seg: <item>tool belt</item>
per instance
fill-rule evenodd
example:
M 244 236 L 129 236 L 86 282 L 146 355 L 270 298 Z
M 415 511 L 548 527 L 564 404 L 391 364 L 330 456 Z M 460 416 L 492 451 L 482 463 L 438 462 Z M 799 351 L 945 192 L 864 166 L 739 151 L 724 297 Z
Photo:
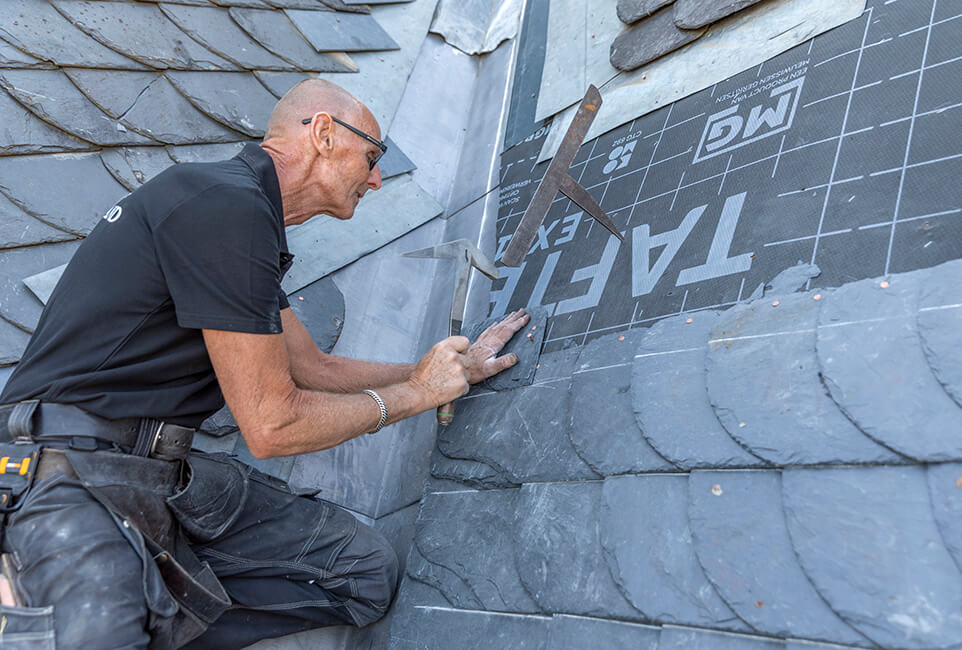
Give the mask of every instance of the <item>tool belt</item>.
M 117 446 L 124 453 L 163 460 L 180 460 L 187 457 L 195 430 L 150 418 L 129 418 L 110 420 L 94 415 L 76 406 L 30 400 L 18 403 L 0 406 L 0 442 L 23 444 L 37 443 L 43 446 L 90 451 Z

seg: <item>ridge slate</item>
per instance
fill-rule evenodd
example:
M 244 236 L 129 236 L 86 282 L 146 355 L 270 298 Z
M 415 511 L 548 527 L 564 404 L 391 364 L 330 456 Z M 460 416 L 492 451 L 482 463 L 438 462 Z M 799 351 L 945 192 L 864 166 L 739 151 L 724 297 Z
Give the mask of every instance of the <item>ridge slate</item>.
M 166 149 L 162 147 L 137 147 L 135 148 L 113 148 L 102 151 L 100 155 L 103 163 L 112 176 L 131 192 L 151 178 L 174 164 Z
M 962 318 L 962 263 L 957 261 L 940 265 L 921 287 L 917 325 L 925 358 L 939 383 L 958 406 L 962 407 L 962 348 L 959 344 L 959 327 Z
M 310 11 L 286 8 L 285 13 L 308 42 L 319 52 L 345 52 L 395 50 L 400 49 L 398 45 L 383 29 L 374 18 L 367 14 L 324 11 Z
M 101 146 L 152 144 L 156 142 L 132 132 L 99 109 L 76 87 L 64 73 L 56 70 L 25 70 L 0 70 L 0 84 L 21 104 L 39 117 L 71 135 Z
M 132 59 L 158 69 L 233 70 L 238 67 L 207 49 L 189 37 L 165 16 L 156 5 L 140 3 L 97 2 L 89 0 L 50 0 L 52 4 L 74 24 L 94 39 Z
M 676 0 L 674 7 L 674 21 L 677 26 L 684 29 L 696 29 L 717 21 L 760 2 L 762 0 Z
M 698 39 L 704 34 L 704 29 L 681 29 L 675 24 L 673 7 L 667 7 L 620 33 L 611 44 L 609 57 L 612 66 L 618 70 L 631 71 Z
M 523 485 L 517 500 L 514 549 L 516 566 L 525 589 L 543 611 L 623 619 L 641 620 L 641 614 L 632 607 L 618 589 L 601 553 L 585 551 L 601 548 L 600 518 L 603 484 L 599 481 L 589 482 L 537 483 Z
M 812 638 L 853 645 L 866 645 L 868 641 L 839 618 L 819 596 L 799 566 L 785 522 L 782 506 L 780 474 L 776 471 L 693 471 L 689 478 L 689 517 L 695 551 L 707 576 L 723 599 L 741 618 L 758 631 L 771 636 Z
M 817 337 L 818 358 L 824 382 L 836 403 L 867 435 L 898 452 L 919 460 L 950 460 L 962 457 L 962 409 L 949 397 L 932 373 L 922 351 L 916 324 L 920 283 L 928 280 L 932 272 L 927 270 L 891 276 L 885 289 L 879 279 L 869 279 L 845 285 L 827 296 L 821 307 Z
M 172 71 L 165 74 L 178 91 L 192 104 L 210 118 L 228 127 L 252 137 L 262 137 L 265 133 L 268 120 L 277 100 L 254 76 L 247 73 L 215 72 L 177 72 Z
M 0 154 L 25 154 L 63 152 L 86 150 L 91 148 L 90 144 L 71 136 L 43 121 L 27 111 L 5 91 L 0 90 L 0 114 L 5 116 L 3 127 L 0 131 Z
M 295 66 L 270 52 L 254 40 L 233 21 L 227 9 L 210 6 L 193 6 L 165 3 L 158 6 L 167 18 L 188 35 L 216 54 L 230 61 L 241 68 L 255 70 L 295 70 Z
M 676 0 L 618 0 L 616 11 L 619 19 L 625 24 L 630 25 L 640 19 L 651 15 L 663 7 L 671 4 Z
M 858 631 L 882 647 L 914 648 L 956 647 L 962 636 L 962 583 L 958 569 L 946 549 L 934 519 L 924 467 L 873 467 L 849 469 L 796 469 L 782 471 L 782 489 L 784 509 L 791 538 L 803 570 L 829 606 Z
M 854 426 L 827 394 L 819 378 L 819 367 L 815 347 L 819 308 L 827 294 L 813 292 L 780 296 L 777 302 L 767 298 L 734 307 L 722 315 L 712 332 L 707 362 L 707 384 L 709 396 L 718 419 L 733 438 L 754 454 L 777 465 L 897 462 L 904 459 L 872 441 Z
M 710 404 L 706 384 L 706 364 L 710 332 L 720 316 L 718 312 L 706 311 L 664 319 L 652 326 L 637 348 L 632 370 L 631 390 L 634 413 L 644 437 L 658 453 L 681 469 L 721 467 L 759 467 L 767 464 L 738 445 L 720 424 Z
M 688 477 L 684 475 L 610 477 L 604 480 L 601 525 L 603 551 L 613 577 L 630 602 L 649 620 L 739 631 L 745 631 L 749 629 L 727 606 L 707 579 L 697 559 L 692 543 L 687 511 L 688 497 Z
M 53 227 L 31 216 L 10 201 L 4 196 L 0 195 L 0 249 L 25 246 L 33 246 L 39 244 L 70 240 L 75 238 L 76 236 Z
M 436 585 L 452 603 L 473 599 L 484 609 L 519 612 L 536 612 L 540 611 L 523 586 L 515 565 L 513 532 L 518 490 L 428 494 L 423 501 L 416 525 L 415 546 L 426 562 L 448 570 L 458 579 Z
M 633 359 L 639 340 L 648 333 L 644 330 L 631 330 L 624 333 L 616 333 L 594 339 L 583 346 L 572 378 L 568 435 L 577 453 L 594 471 L 603 476 L 651 471 L 669 471 L 677 468 L 651 447 L 642 434 L 634 416 L 631 397 L 631 382 Z
M 497 468 L 511 483 L 600 478 L 575 453 L 568 438 L 563 433 L 567 418 L 567 401 L 570 395 L 570 367 L 564 374 L 551 376 L 545 365 L 551 361 L 571 361 L 574 357 L 569 351 L 543 355 L 541 365 L 546 372 L 536 376 L 535 384 L 509 391 L 473 394 L 457 401 L 453 424 L 439 429 L 438 444 L 441 453 L 453 458 L 477 460 Z
M 16 20 L 4 21 L 0 29 L 0 37 L 25 52 L 41 60 L 65 67 L 124 69 L 142 70 L 145 66 L 101 44 L 73 25 L 46 0 L 4 0 L 4 9 L 8 16 L 15 16 Z
M 294 26 L 283 12 L 234 7 L 229 10 L 231 18 L 254 40 L 269 51 L 304 71 L 331 72 L 357 72 L 358 69 L 345 53 L 320 54 L 299 34 Z
M 74 154 L 0 157 L 0 190 L 6 197 L 29 213 L 54 226 L 73 233 L 85 234 L 91 230 L 101 216 L 128 191 L 111 176 L 96 153 Z M 62 188 L 84 188 L 85 192 L 50 191 L 50 179 L 55 179 Z M 55 265 L 48 264 L 34 272 L 42 271 Z M 19 277 L 24 277 L 32 273 L 24 273 Z

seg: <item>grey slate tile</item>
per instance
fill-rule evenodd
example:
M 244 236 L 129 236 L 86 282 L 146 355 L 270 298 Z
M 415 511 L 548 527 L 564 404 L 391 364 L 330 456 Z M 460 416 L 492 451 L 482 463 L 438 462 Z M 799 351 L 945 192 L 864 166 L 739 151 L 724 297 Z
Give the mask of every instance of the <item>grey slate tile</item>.
M 957 404 L 962 406 L 962 348 L 959 344 L 958 334 L 962 311 L 959 307 L 962 303 L 962 262 L 954 261 L 935 267 L 921 288 L 917 324 L 926 360 L 941 385 Z
M 719 316 L 718 312 L 707 311 L 665 319 L 652 326 L 637 348 L 632 373 L 632 401 L 636 419 L 645 438 L 659 454 L 682 469 L 717 467 L 753 467 L 767 465 L 764 461 L 748 453 L 732 439 L 718 421 L 711 407 L 706 387 L 705 369 L 710 333 Z
M 182 145 L 166 147 L 170 156 L 176 163 L 189 162 L 213 162 L 230 159 L 239 153 L 246 143 L 242 142 L 233 142 L 235 143 Z
M 618 70 L 631 71 L 667 54 L 697 39 L 703 34 L 705 30 L 681 29 L 675 25 L 674 11 L 672 7 L 667 7 L 619 34 L 612 43 L 609 56 L 611 65 Z
M 134 72 L 119 72 L 96 70 L 74 70 L 68 74 L 83 92 L 106 113 L 119 119 L 132 130 L 166 144 L 186 144 L 231 142 L 245 139 L 244 135 L 229 129 L 209 118 L 193 106 L 163 75 Z
M 197 108 L 209 117 L 228 127 L 252 137 L 260 137 L 264 135 L 269 117 L 276 103 L 276 99 L 251 73 L 211 72 L 181 72 L 169 71 L 166 75 L 172 84 Z
M 74 26 L 46 0 L 4 0 L 4 14 L 14 19 L 5 21 L 0 28 L 0 37 L 27 53 L 60 66 L 123 69 L 144 69 L 143 65 L 99 43 Z
M 294 66 L 265 49 L 238 26 L 230 16 L 227 9 L 212 6 L 202 7 L 164 3 L 159 5 L 162 12 L 183 31 L 213 52 L 244 69 L 273 70 L 293 70 Z
M 659 642 L 659 650 L 781 650 L 785 644 L 780 640 L 742 634 L 733 634 L 670 626 L 666 626 L 661 632 Z
M 385 142 L 388 147 L 387 151 L 378 164 L 382 175 L 382 179 L 386 179 L 406 173 L 414 171 L 417 167 L 389 136 L 385 138 Z
M 962 568 L 962 464 L 955 463 L 927 465 L 926 472 L 933 513 L 944 544 L 958 567 Z
M 357 13 L 371 13 L 368 5 L 375 4 L 383 4 L 379 2 L 365 2 L 361 3 L 355 2 L 346 2 L 343 0 L 319 0 L 320 3 L 330 9 L 337 11 L 343 11 Z M 410 0 L 398 0 L 402 3 L 412 1 Z
M 63 152 L 90 149 L 90 144 L 77 139 L 41 120 L 26 110 L 5 91 L 0 91 L 0 115 L 4 115 L 4 127 L 0 132 L 0 154 L 25 154 L 49 152 Z
M 132 191 L 151 178 L 173 165 L 173 161 L 164 147 L 131 147 L 127 148 L 113 148 L 102 151 L 101 156 L 104 165 L 114 178 L 128 189 Z
M 871 640 L 884 647 L 923 648 L 957 646 L 962 640 L 962 584 L 958 569 L 946 549 L 934 519 L 926 482 L 926 470 L 921 467 L 875 467 L 851 469 L 810 469 L 784 470 L 782 477 L 784 511 L 794 547 L 804 571 L 826 602 L 847 622 Z
M 130 131 L 124 125 L 107 115 L 89 100 L 62 72 L 55 70 L 5 70 L 0 73 L 0 85 L 25 107 L 42 119 L 67 133 L 102 146 L 150 144 L 154 141 Z
M 549 628 L 548 648 L 555 650 L 583 650 L 587 648 L 602 648 L 606 650 L 658 650 L 660 628 L 635 623 L 555 614 L 552 618 Z
M 345 52 L 390 50 L 399 49 L 398 44 L 385 32 L 374 18 L 367 14 L 324 11 L 311 11 L 291 9 L 284 11 L 300 32 L 318 52 Z
M 308 331 L 318 347 L 326 353 L 330 353 L 339 337 L 344 323 L 345 313 L 344 297 L 332 278 L 326 277 L 296 292 L 289 297 L 291 309 Z
M 298 83 L 306 79 L 311 78 L 311 75 L 299 72 L 256 71 L 253 72 L 255 76 L 278 100 Z
M 702 567 L 722 598 L 744 620 L 757 630 L 770 636 L 809 638 L 854 645 L 865 645 L 869 642 L 839 618 L 820 597 L 802 571 L 794 552 L 782 509 L 780 474 L 776 471 L 694 471 L 689 478 L 689 517 L 695 549 Z
M 0 315 L 26 329 L 34 330 L 41 314 L 43 306 L 21 281 L 25 277 L 67 262 L 79 244 L 79 240 L 61 243 L 0 251 Z
M 13 372 L 16 366 L 14 365 L 9 365 L 0 367 L 0 393 L 2 391 Z M 5 349 L 5 347 L 0 347 L 0 350 Z
M 460 650 L 488 650 L 492 648 L 511 648 L 515 650 L 549 650 L 547 638 L 550 619 L 546 617 L 520 616 L 509 614 L 497 614 L 485 612 L 455 611 L 444 609 L 423 608 L 415 609 L 404 627 L 393 628 L 388 649 L 393 650 L 435 650 L 439 648 L 456 648 Z
M 511 482 L 590 479 L 599 477 L 577 455 L 564 432 L 567 423 L 570 376 L 542 381 L 539 375 L 533 385 L 509 391 L 490 393 L 475 393 L 457 401 L 454 421 L 448 427 L 439 427 L 438 438 L 439 449 L 449 457 L 481 461 L 497 469 Z M 542 367 L 550 357 L 565 356 L 565 351 L 542 356 Z
M 443 493 L 429 495 L 424 498 L 415 528 L 415 547 L 427 563 L 449 570 L 454 578 L 435 585 L 454 604 L 477 602 L 480 607 L 487 610 L 534 613 L 541 610 L 524 589 L 515 564 L 514 520 L 516 516 L 517 490 L 494 490 L 481 492 Z
M 230 9 L 231 17 L 251 38 L 276 55 L 304 71 L 331 72 L 356 72 L 358 69 L 346 54 L 340 53 L 320 54 L 299 34 L 294 26 L 283 12 L 272 10 L 247 9 L 236 7 Z
M 45 305 L 56 286 L 66 267 L 66 263 L 23 278 L 23 282 L 31 292 L 41 303 Z
M 242 435 L 238 434 L 235 438 L 235 445 L 232 452 L 240 461 L 265 473 L 280 479 L 285 482 L 290 479 L 296 456 L 288 456 L 263 459 L 258 459 L 251 454 Z
M 529 385 L 534 381 L 549 314 L 547 309 L 538 306 L 526 311 L 530 318 L 528 325 L 514 335 L 501 351 L 500 355 L 516 354 L 519 362 L 514 366 L 484 381 L 483 386 L 488 389 L 498 391 L 511 389 Z M 500 321 L 504 318 L 499 316 L 486 319 L 478 323 L 473 323 L 463 329 L 463 335 L 474 341 L 489 326 Z
M 0 366 L 11 364 L 19 361 L 29 341 L 30 337 L 26 332 L 3 319 L 0 319 Z M 3 371 L 3 381 L 4 385 L 9 375 Z
M 50 65 L 16 48 L 5 41 L 0 40 L 0 66 L 7 67 L 49 67 Z
M 480 461 L 450 458 L 436 449 L 432 452 L 430 470 L 432 478 L 429 491 L 439 491 L 444 488 L 435 486 L 440 483 L 446 484 L 453 482 L 479 489 L 487 489 L 515 487 L 519 484 L 513 481 L 498 469 Z
M 97 153 L 73 154 L 5 157 L 0 158 L 0 192 L 29 213 L 59 228 L 72 232 L 86 234 L 113 204 L 127 193 L 125 188 L 114 180 L 104 167 Z M 72 189 L 63 191 L 50 191 L 50 179 L 56 179 L 60 187 Z M 20 276 L 24 277 L 56 265 L 49 264 L 43 268 Z
M 169 68 L 195 70 L 232 70 L 238 68 L 234 64 L 215 54 L 189 37 L 168 19 L 156 5 L 144 3 L 109 3 L 86 0 L 51 0 L 52 4 L 75 25 L 96 40 L 128 57 L 155 68 L 164 69 Z
M 447 567 L 428 562 L 419 551 L 415 543 L 409 552 L 406 562 L 406 573 L 402 587 L 402 592 L 413 585 L 417 585 L 417 590 L 421 591 L 426 588 L 431 590 L 432 600 L 421 600 L 417 603 L 422 606 L 427 605 L 453 606 L 463 609 L 477 610 L 483 607 L 477 597 L 466 588 L 464 583 L 453 570 Z M 398 601 L 403 599 L 404 594 L 399 595 Z M 397 604 L 394 609 L 402 609 Z
M 818 358 L 824 382 L 836 403 L 867 435 L 898 452 L 919 460 L 950 460 L 962 457 L 962 439 L 946 432 L 962 431 L 962 410 L 945 392 L 932 373 L 922 352 L 916 323 L 920 282 L 930 277 L 925 271 L 893 275 L 882 288 L 880 279 L 870 279 L 845 285 L 826 297 L 821 308 L 817 338 Z
M 673 3 L 676 0 L 618 0 L 616 11 L 619 19 L 624 23 L 629 25 L 637 21 L 654 13 L 661 8 Z
M 647 334 L 643 329 L 603 336 L 583 345 L 572 380 L 568 435 L 579 456 L 594 470 L 602 476 L 650 471 L 668 471 L 676 468 L 653 449 L 643 436 L 634 416 L 631 397 L 631 380 L 633 360 L 639 339 Z
M 75 236 L 52 227 L 29 215 L 0 194 L 0 249 L 13 247 L 30 246 L 38 244 L 70 240 L 75 238 Z
M 688 477 L 684 475 L 615 476 L 604 480 L 601 528 L 603 550 L 613 577 L 632 604 L 650 620 L 661 623 L 676 623 L 739 631 L 748 630 L 747 626 L 727 607 L 706 577 L 696 557 L 692 544 L 687 510 L 688 498 Z
M 898 462 L 904 458 L 875 443 L 855 427 L 826 393 L 820 380 L 816 348 L 816 330 L 819 308 L 828 292 L 813 292 L 762 299 L 735 307 L 724 313 L 713 329 L 707 361 L 707 382 L 709 397 L 718 419 L 733 438 L 754 454 L 777 465 Z
M 674 21 L 680 27 L 686 29 L 696 29 L 710 24 L 760 2 L 762 0 L 676 0 L 674 7 Z
M 202 423 L 199 429 L 214 438 L 223 438 L 232 433 L 237 432 L 239 428 L 227 405 L 208 418 Z M 230 444 L 228 451 L 233 451 L 234 445 Z
M 598 552 L 601 542 L 599 527 L 603 487 L 601 482 L 580 482 L 527 484 L 521 487 L 516 507 L 515 540 L 515 563 L 526 591 L 544 611 L 622 619 L 639 620 L 642 616 L 624 599 L 608 569 L 603 554 Z

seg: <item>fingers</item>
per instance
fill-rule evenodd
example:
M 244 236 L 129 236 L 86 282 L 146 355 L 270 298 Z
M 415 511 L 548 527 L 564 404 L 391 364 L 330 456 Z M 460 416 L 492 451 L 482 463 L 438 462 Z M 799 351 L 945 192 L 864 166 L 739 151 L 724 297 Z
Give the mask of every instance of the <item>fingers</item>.
M 501 372 L 517 364 L 518 362 L 518 358 L 516 354 L 512 353 L 499 357 L 490 359 L 483 364 L 483 371 L 486 378 Z
M 454 350 L 460 354 L 463 354 L 467 352 L 470 346 L 470 340 L 463 336 L 453 336 L 446 339 Z
M 494 348 L 494 354 L 501 350 L 504 346 L 514 335 L 518 331 L 529 323 L 530 317 L 522 308 L 509 315 L 503 320 L 488 327 L 478 338 L 479 343 L 483 342 L 487 347 Z

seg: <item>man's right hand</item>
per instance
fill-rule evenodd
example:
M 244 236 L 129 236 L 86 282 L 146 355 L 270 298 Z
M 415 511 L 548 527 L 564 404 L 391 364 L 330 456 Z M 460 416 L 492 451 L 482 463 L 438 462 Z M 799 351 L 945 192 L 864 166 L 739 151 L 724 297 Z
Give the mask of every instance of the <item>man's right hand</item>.
M 449 403 L 468 392 L 469 388 L 467 365 L 469 361 L 465 354 L 469 348 L 470 342 L 466 337 L 454 336 L 443 340 L 433 346 L 420 360 L 411 374 L 408 383 L 416 390 L 420 392 L 430 405 L 426 408 L 432 408 Z

